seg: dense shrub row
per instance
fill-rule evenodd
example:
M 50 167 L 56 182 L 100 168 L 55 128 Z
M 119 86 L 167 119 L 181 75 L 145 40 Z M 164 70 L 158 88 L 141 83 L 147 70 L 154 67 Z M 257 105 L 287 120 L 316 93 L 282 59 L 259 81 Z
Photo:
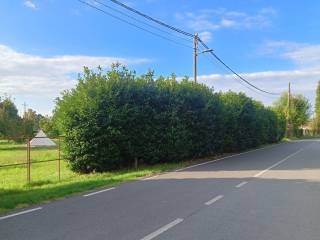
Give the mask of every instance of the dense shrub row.
M 57 100 L 55 114 L 66 137 L 66 156 L 73 170 L 80 172 L 102 171 L 132 166 L 135 160 L 145 164 L 176 161 L 188 158 L 197 157 L 219 152 L 236 151 L 254 147 L 260 144 L 276 142 L 283 138 L 285 123 L 283 118 L 261 104 L 241 94 L 231 93 L 214 93 L 212 89 L 200 84 L 196 84 L 185 79 L 178 82 L 174 77 L 153 79 L 152 73 L 137 77 L 134 73 L 124 68 L 115 67 L 104 75 L 101 71 L 95 73 L 87 68 L 75 89 L 63 93 L 61 98 Z

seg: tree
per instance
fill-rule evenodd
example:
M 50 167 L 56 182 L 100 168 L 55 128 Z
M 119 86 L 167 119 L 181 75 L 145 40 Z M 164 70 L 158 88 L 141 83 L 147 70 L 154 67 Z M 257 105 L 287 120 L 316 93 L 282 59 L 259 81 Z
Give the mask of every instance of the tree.
M 65 156 L 72 170 L 85 173 L 94 172 L 100 172 L 133 166 L 135 162 L 150 164 L 178 161 L 208 155 L 219 152 L 234 151 L 250 148 L 263 144 L 275 142 L 282 138 L 283 126 L 275 112 L 243 94 L 230 93 L 224 94 L 214 92 L 210 87 L 190 81 L 186 78 L 177 82 L 175 75 L 154 79 L 152 72 L 139 76 L 123 67 L 115 66 L 105 74 L 101 69 L 94 71 L 85 68 L 84 72 L 75 88 L 64 92 L 57 102 L 54 113 L 55 121 L 65 136 L 64 141 Z
M 299 135 L 299 129 L 300 127 L 308 122 L 310 116 L 310 112 L 311 106 L 307 98 L 300 94 L 293 95 L 291 96 L 291 100 L 290 109 L 288 109 L 288 93 L 283 93 L 279 99 L 273 104 L 275 110 L 280 113 L 285 115 L 290 121 L 292 125 L 293 131 L 293 132 L 296 136 Z
M 40 114 L 37 114 L 36 111 L 32 110 L 33 109 L 29 109 L 24 113 L 23 120 L 23 125 L 24 133 L 23 135 L 29 138 L 33 137 L 36 131 L 38 131 L 39 127 L 39 123 L 41 118 L 43 118 L 44 117 Z
M 16 107 L 11 98 L 6 96 L 7 97 L 1 98 L 0 99 L 0 136 L 1 136 L 8 139 L 18 139 L 21 132 L 21 119 L 18 114 L 18 111 Z
M 316 114 L 315 119 L 316 117 L 315 122 L 315 126 L 317 134 L 319 134 L 320 132 L 320 81 L 318 81 L 317 90 L 316 88 L 316 93 L 315 110 L 315 116 Z
M 54 117 L 46 116 L 45 116 L 40 119 L 39 124 L 40 128 L 50 137 L 56 137 L 60 135 L 59 131 L 54 120 L 55 120 Z

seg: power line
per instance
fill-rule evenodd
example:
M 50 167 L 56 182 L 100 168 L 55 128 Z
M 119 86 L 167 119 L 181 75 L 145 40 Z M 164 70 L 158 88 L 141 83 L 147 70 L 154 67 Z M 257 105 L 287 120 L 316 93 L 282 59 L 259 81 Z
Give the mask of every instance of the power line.
M 149 23 L 143 21 L 128 14 L 124 13 L 124 12 L 110 6 L 103 2 L 96 0 L 92 0 L 95 2 L 111 10 L 129 18 L 135 20 L 135 21 L 145 25 L 154 29 L 162 32 L 172 36 L 175 37 L 179 38 L 189 43 L 190 43 L 191 39 L 188 39 L 184 37 L 180 36 L 177 35 L 171 32 L 167 31 L 164 30 L 151 24 L 147 24 Z
M 158 24 L 168 28 L 181 34 L 186 35 L 184 36 L 194 37 L 194 34 L 190 33 L 187 32 L 183 30 L 170 25 L 163 22 L 152 17 L 137 10 L 117 0 L 109 0 L 112 2 L 124 8 L 141 16 L 145 18 Z
M 251 83 L 236 72 L 230 67 L 220 58 L 213 52 L 211 50 L 210 54 L 224 66 L 235 75 L 240 79 L 252 87 L 259 91 L 272 95 L 280 95 L 280 93 L 275 93 L 264 90 L 258 87 Z M 199 42 L 207 49 L 211 49 L 202 41 L 199 37 Z
M 195 38 L 195 35 L 165 23 L 152 17 L 137 10 L 117 0 L 108 0 L 136 14 L 160 25 L 178 33 L 190 37 Z M 193 49 L 193 47 L 181 43 L 149 30 L 141 27 L 126 20 L 114 15 L 87 2 L 80 0 L 78 1 L 106 14 L 121 21 L 126 23 L 139 29 L 147 32 L 163 39 L 173 42 L 178 45 Z M 235 71 L 211 50 L 212 51 L 208 52 L 219 62 L 226 68 L 242 81 L 244 82 L 256 90 L 267 94 L 274 95 L 280 95 L 280 93 L 275 93 L 264 90 L 256 86 L 244 78 Z M 93 0 L 93 1 L 102 5 L 108 8 L 118 12 L 126 16 L 139 22 L 155 28 L 154 26 L 141 21 L 116 9 L 113 8 L 97 0 Z M 207 51 L 211 49 L 198 37 L 196 37 L 197 39 L 203 46 Z M 157 29 L 163 31 L 162 29 L 156 28 Z M 164 31 L 168 34 L 171 33 Z M 254 89 L 248 88 L 252 90 Z
M 172 30 L 187 36 L 191 37 L 195 37 L 195 35 L 187 32 L 183 30 L 172 26 L 156 19 L 133 8 L 125 4 L 120 2 L 117 0 L 108 0 L 124 8 L 141 16 L 149 20 L 168 28 Z M 275 93 L 264 90 L 258 87 L 251 83 L 236 72 L 230 67 L 220 58 L 214 53 L 211 50 L 210 54 L 230 71 L 240 79 L 255 89 L 264 93 L 272 95 L 280 95 L 277 93 Z M 210 49 L 198 36 L 197 38 L 199 41 L 207 50 Z
M 153 35 L 161 38 L 174 43 L 176 44 L 190 49 L 190 48 L 193 49 L 191 46 L 181 43 L 172 39 L 166 37 L 160 34 L 156 33 L 144 28 L 137 25 L 119 17 L 108 12 L 102 9 L 87 2 L 80 0 L 78 0 L 79 2 L 99 11 L 105 14 L 118 20 L 128 24 L 143 31 L 147 32 Z
M 235 81 L 244 87 L 254 92 L 255 93 L 265 97 L 270 97 L 270 95 L 268 95 L 251 87 L 252 86 L 248 85 L 245 83 L 243 81 L 233 74 L 231 75 Z M 210 61 L 212 60 L 210 57 L 210 60 L 208 55 L 203 55 L 208 58 L 208 60 L 214 64 L 214 66 L 218 67 L 218 68 L 226 74 L 227 74 L 227 70 L 226 69 L 222 67 L 222 65 L 215 61 Z M 207 49 L 200 45 L 202 51 Z

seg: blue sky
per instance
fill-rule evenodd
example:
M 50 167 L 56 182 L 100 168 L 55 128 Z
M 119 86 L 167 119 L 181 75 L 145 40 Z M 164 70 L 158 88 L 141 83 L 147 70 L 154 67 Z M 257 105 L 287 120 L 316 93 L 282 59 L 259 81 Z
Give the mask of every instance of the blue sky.
M 83 64 L 92 67 L 99 65 L 109 68 L 111 62 L 120 61 L 141 74 L 152 68 L 156 75 L 168 75 L 174 72 L 178 76 L 192 76 L 193 63 L 192 50 L 154 36 L 103 14 L 75 0 L 66 1 L 52 0 L 14 0 L 0 2 L 0 95 L 7 93 L 15 99 L 17 105 L 21 110 L 23 102 L 40 113 L 49 114 L 54 106 L 54 100 L 62 90 L 72 88 L 76 82 L 76 73 L 81 72 Z M 320 2 L 309 0 L 300 1 L 278 0 L 227 0 L 223 1 L 213 0 L 209 1 L 181 0 L 130 0 L 125 3 L 157 18 L 192 33 L 197 32 L 217 54 L 238 72 L 256 85 L 269 91 L 280 92 L 286 90 L 288 82 L 292 82 L 293 92 L 305 94 L 313 103 L 316 84 L 320 77 L 320 23 L 318 15 Z M 208 56 L 200 55 L 198 73 L 199 81 L 213 87 L 218 91 L 223 90 L 244 91 L 250 96 L 267 104 L 271 104 L 276 98 L 259 94 L 247 89 Z M 193 44 L 172 36 L 168 36 L 175 40 L 188 45 Z M 123 11 L 108 0 L 99 0 L 113 7 Z M 110 9 L 96 5 L 114 14 Z

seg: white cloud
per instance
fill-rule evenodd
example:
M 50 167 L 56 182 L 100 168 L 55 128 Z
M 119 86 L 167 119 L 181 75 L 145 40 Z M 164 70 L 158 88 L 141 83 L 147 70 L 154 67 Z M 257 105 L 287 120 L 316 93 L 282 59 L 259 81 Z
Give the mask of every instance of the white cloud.
M 49 57 L 44 57 L 28 54 L 18 52 L 9 47 L 4 45 L 0 45 L 0 88 L 1 90 L 0 95 L 7 93 L 16 96 L 21 94 L 34 96 L 37 95 L 47 96 L 49 98 L 57 97 L 62 90 L 68 89 L 74 86 L 76 82 L 75 78 L 75 74 L 82 71 L 83 66 L 87 66 L 90 68 L 94 68 L 100 65 L 103 67 L 108 67 L 115 62 L 119 62 L 126 65 L 137 64 L 142 64 L 150 60 L 145 59 L 106 57 L 75 55 L 69 55 Z
M 225 27 L 227 28 L 232 27 L 236 25 L 236 22 L 233 20 L 223 18 L 220 23 L 221 27 Z
M 315 95 L 315 91 L 317 84 L 318 80 L 320 80 L 320 67 L 315 68 L 291 70 L 283 71 L 270 71 L 247 73 L 239 74 L 249 81 L 255 85 L 263 89 L 268 90 L 271 92 L 282 92 L 287 91 L 288 82 L 292 82 L 292 87 L 293 93 L 300 93 L 304 95 L 309 99 L 312 104 L 314 103 Z M 211 75 L 206 75 L 198 76 L 198 81 L 212 87 L 217 91 L 226 91 L 230 90 L 238 92 L 245 92 L 249 96 L 261 101 L 268 105 L 272 105 L 272 102 L 276 100 L 278 96 L 275 97 L 250 90 L 239 83 L 241 81 L 233 75 L 229 74 L 222 75 L 218 74 L 213 74 Z
M 316 44 L 314 45 L 310 44 L 300 43 L 285 41 L 267 41 L 262 48 L 261 53 L 267 55 L 276 57 L 280 57 L 291 61 L 298 65 L 303 67 L 307 66 L 312 67 L 316 66 L 320 66 L 320 44 Z
M 286 52 L 283 56 L 294 61 L 295 63 L 300 64 L 304 64 L 302 65 L 309 64 L 316 65 L 320 64 L 320 45 L 308 45 L 310 46 L 306 46 L 296 49 L 295 50 Z
M 32 1 L 28 0 L 26 1 L 24 1 L 24 6 L 25 6 L 32 9 L 36 10 L 37 8 L 37 7 Z
M 254 14 L 249 14 L 245 12 L 237 11 L 230 11 L 224 8 L 212 9 L 203 9 L 199 11 L 195 12 L 190 12 L 176 13 L 176 19 L 184 24 L 191 29 L 195 31 L 215 31 L 221 29 L 231 28 L 236 29 L 259 29 L 264 28 L 271 25 L 272 19 L 276 14 L 276 9 L 270 8 L 263 8 L 258 11 Z
M 207 43 L 208 42 L 212 39 L 212 33 L 207 31 L 205 31 L 200 33 L 199 34 L 199 38 L 203 41 Z

